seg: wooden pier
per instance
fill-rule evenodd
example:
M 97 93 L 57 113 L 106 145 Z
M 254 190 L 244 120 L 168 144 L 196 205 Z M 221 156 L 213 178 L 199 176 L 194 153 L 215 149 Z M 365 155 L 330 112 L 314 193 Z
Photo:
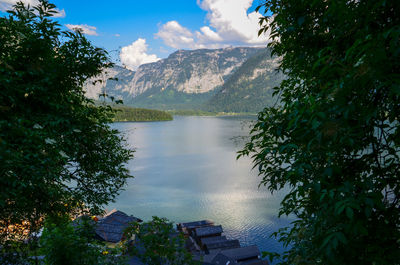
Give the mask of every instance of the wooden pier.
M 198 260 L 202 260 L 203 264 L 208 265 L 223 265 L 227 264 L 246 265 L 269 265 L 268 261 L 261 260 L 261 253 L 256 245 L 242 247 L 237 239 L 228 239 L 226 236 L 222 235 L 223 230 L 221 225 L 214 225 L 213 221 L 205 220 L 199 221 L 185 223 L 177 223 L 177 230 L 182 232 L 185 236 L 187 238 L 186 247 L 194 256 Z

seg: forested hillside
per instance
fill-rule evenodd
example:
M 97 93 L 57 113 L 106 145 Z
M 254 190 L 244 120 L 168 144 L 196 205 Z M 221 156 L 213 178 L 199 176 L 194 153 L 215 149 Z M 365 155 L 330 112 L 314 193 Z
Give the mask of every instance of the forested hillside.
M 115 108 L 113 109 L 117 110 L 114 121 L 166 121 L 171 120 L 173 119 L 172 115 L 163 111 L 157 110 L 139 108 L 135 108 L 124 106 L 113 107 Z

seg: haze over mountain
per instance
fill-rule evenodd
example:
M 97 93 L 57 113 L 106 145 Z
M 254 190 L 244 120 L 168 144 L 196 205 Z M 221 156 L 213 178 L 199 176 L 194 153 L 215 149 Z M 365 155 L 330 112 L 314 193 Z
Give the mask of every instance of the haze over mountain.
M 86 88 L 88 97 L 97 99 L 99 94 L 103 92 L 111 96 L 123 99 L 125 104 L 140 107 L 160 109 L 196 109 L 231 112 L 256 112 L 261 110 L 265 105 L 271 103 L 271 88 L 279 83 L 282 79 L 282 75 L 277 75 L 274 71 L 277 65 L 277 59 L 272 58 L 267 48 L 238 47 L 236 48 L 185 50 L 179 50 L 171 54 L 168 58 L 153 63 L 143 64 L 135 72 L 119 66 L 107 70 L 98 77 L 102 82 L 92 83 L 93 79 L 88 82 Z M 108 80 L 114 78 L 119 80 Z

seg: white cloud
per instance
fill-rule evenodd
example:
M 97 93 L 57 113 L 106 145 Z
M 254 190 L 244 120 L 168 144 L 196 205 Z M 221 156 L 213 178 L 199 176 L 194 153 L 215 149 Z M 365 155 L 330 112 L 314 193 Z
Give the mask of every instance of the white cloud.
M 200 32 L 196 32 L 197 37 L 201 40 L 205 42 L 210 41 L 219 42 L 223 41 L 222 37 L 217 33 L 207 26 L 204 26 L 200 28 L 201 34 Z
M 0 10 L 3 11 L 9 10 L 13 8 L 11 7 L 16 4 L 18 2 L 22 1 L 24 4 L 32 6 L 36 6 L 39 2 L 38 0 L 0 0 Z M 60 10 L 56 8 L 57 13 L 53 14 L 53 17 L 59 18 L 63 18 L 67 15 L 66 14 L 64 9 Z
M 116 33 L 118 34 L 114 34 L 115 37 L 120 37 L 120 34 Z
M 182 26 L 176 21 L 170 21 L 160 26 L 159 31 L 155 35 L 163 40 L 166 45 L 177 49 L 184 48 L 194 49 L 197 48 L 215 48 L 224 47 L 232 45 L 236 46 L 240 45 L 253 46 L 264 46 L 268 41 L 268 33 L 259 37 L 258 35 L 260 14 L 256 12 L 247 13 L 247 10 L 251 7 L 253 0 L 198 0 L 198 4 L 203 10 L 207 11 L 206 19 L 208 24 L 193 32 Z
M 78 30 L 82 32 L 82 33 L 87 35 L 98 36 L 98 33 L 96 32 L 97 28 L 93 26 L 86 25 L 86 24 L 77 25 L 69 24 L 64 25 L 69 29 L 74 31 Z
M 260 14 L 256 12 L 252 12 L 247 15 L 247 10 L 251 7 L 253 0 L 204 0 L 198 4 L 201 8 L 207 11 L 207 18 L 211 26 L 216 29 L 219 34 L 227 41 L 237 41 L 250 44 L 266 44 L 267 39 L 258 37 L 259 22 Z
M 65 11 L 63 8 L 62 10 L 56 9 L 57 13 L 54 14 L 53 17 L 58 18 L 64 18 L 66 15 Z
M 139 38 L 134 42 L 130 45 L 122 48 L 120 54 L 120 59 L 123 65 L 132 70 L 136 70 L 140 65 L 147 63 L 155 62 L 161 59 L 154 54 L 147 54 L 147 49 L 148 45 L 146 44 L 146 40 L 142 38 Z
M 182 26 L 176 21 L 170 21 L 163 25 L 162 25 L 158 33 L 155 34 L 156 38 L 161 38 L 167 46 L 178 49 L 182 47 L 191 48 L 197 48 L 195 42 L 193 33 L 188 29 Z
M 13 5 L 20 1 L 16 0 L 0 0 L 0 10 L 4 11 L 9 10 L 11 9 Z M 28 4 L 31 6 L 37 5 L 36 4 L 40 1 L 36 0 L 22 0 L 23 3 Z

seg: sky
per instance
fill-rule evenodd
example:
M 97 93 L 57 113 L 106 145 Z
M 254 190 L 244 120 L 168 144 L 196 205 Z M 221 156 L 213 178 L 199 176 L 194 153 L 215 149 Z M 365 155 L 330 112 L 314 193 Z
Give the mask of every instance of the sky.
M 79 27 L 90 41 L 96 46 L 106 49 L 109 53 L 113 61 L 135 71 L 139 65 L 156 61 L 166 57 L 173 52 L 179 49 L 221 48 L 232 46 L 266 46 L 268 39 L 267 34 L 259 37 L 257 33 L 259 29 L 258 20 L 261 15 L 254 11 L 260 0 L 115 0 L 111 1 L 101 0 L 51 0 L 57 7 L 58 12 L 55 19 L 61 24 L 64 30 L 72 30 Z M 0 0 L 0 12 L 8 9 L 18 0 Z M 22 0 L 28 4 L 35 5 L 39 0 Z

